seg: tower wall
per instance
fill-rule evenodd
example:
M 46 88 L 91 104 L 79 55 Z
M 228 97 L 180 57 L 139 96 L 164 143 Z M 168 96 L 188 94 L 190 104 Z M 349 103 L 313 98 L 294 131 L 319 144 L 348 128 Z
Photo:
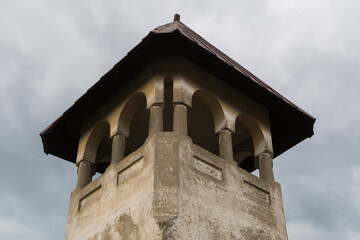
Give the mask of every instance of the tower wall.
M 112 164 L 107 168 L 105 173 L 81 189 L 75 189 L 71 195 L 66 234 L 66 240 L 75 240 L 82 239 L 87 240 L 134 239 L 161 239 L 161 232 L 153 216 L 153 209 L 152 204 L 154 180 L 154 150 L 153 141 L 149 141 L 136 151 L 129 155 L 122 161 L 116 164 Z
M 286 227 L 281 192 L 280 184 L 266 181 L 238 167 L 235 162 L 220 158 L 193 144 L 187 139 L 182 139 L 183 156 L 180 160 L 179 207 L 179 216 L 168 225 L 170 226 L 164 234 L 168 239 L 240 239 L 248 240 L 250 239 L 263 240 L 273 239 L 282 240 L 287 239 Z
M 202 239 L 206 240 L 211 239 L 275 239 L 282 240 L 287 239 L 280 185 L 275 182 L 268 182 L 239 168 L 234 161 L 225 160 L 193 144 L 189 137 L 181 136 L 175 132 L 161 132 L 148 137 L 144 145 L 119 163 L 110 165 L 104 174 L 81 189 L 77 189 L 72 193 L 69 212 L 66 239 L 89 239 L 93 240 L 102 239 Z

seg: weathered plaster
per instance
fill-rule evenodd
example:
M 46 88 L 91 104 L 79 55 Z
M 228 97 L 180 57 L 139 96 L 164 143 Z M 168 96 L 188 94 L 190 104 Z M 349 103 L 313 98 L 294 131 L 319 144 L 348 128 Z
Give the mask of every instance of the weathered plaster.
M 72 193 L 69 211 L 66 239 L 90 239 L 95 240 L 104 239 L 142 239 L 146 240 L 175 239 L 197 239 L 201 240 L 216 239 L 257 239 L 264 240 L 270 239 L 283 240 L 287 239 L 280 185 L 275 182 L 267 182 L 239 168 L 234 161 L 223 159 L 193 144 L 189 137 L 182 136 L 175 132 L 163 132 L 154 134 L 148 138 L 143 146 L 118 163 L 110 165 L 104 174 L 86 186 L 82 189 L 77 189 Z

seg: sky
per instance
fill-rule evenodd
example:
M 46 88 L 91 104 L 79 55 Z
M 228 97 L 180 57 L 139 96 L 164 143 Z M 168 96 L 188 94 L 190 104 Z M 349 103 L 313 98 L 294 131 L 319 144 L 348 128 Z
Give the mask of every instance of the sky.
M 0 192 L 0 239 L 57 240 L 64 239 L 70 194 L 76 183 L 76 168 L 73 164 L 44 153 L 39 133 L 63 113 L 92 85 L 155 27 L 172 21 L 174 13 L 179 13 L 183 22 L 215 46 L 238 62 L 287 98 L 316 118 L 313 137 L 304 141 L 275 159 L 274 164 L 275 179 L 281 184 L 289 239 L 296 240 L 310 239 L 323 240 L 360 240 L 360 23 L 360 2 L 356 0 L 286 0 L 225 0 L 221 1 L 207 0 L 139 1 L 85 0 L 81 1 L 25 0 L 0 0 L 0 127 Z

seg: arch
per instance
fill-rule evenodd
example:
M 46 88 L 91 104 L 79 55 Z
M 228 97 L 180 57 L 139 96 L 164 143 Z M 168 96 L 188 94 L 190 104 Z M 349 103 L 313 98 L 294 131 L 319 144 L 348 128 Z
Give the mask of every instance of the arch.
M 225 127 L 225 116 L 222 108 L 219 102 L 214 96 L 207 92 L 203 90 L 197 90 L 192 96 L 191 108 L 189 108 L 188 113 L 188 136 L 192 139 L 193 143 L 217 155 L 219 154 L 219 139 L 216 133 Z
M 146 107 L 146 97 L 144 93 L 143 92 L 139 92 L 132 95 L 123 108 L 120 115 L 118 122 L 118 132 L 122 135 L 126 137 L 130 136 L 129 135 L 130 125 L 132 120 L 135 113 L 141 105 L 142 106 L 145 102 L 145 109 Z
M 239 114 L 236 119 L 236 123 L 238 123 L 242 126 L 243 126 L 245 130 L 251 137 L 252 142 L 253 146 L 253 152 L 254 156 L 256 156 L 262 152 L 266 150 L 266 142 L 264 134 L 261 128 L 257 122 L 257 121 L 247 114 Z
M 253 118 L 246 114 L 242 114 L 237 116 L 235 123 L 235 132 L 232 139 L 233 141 L 233 149 L 234 159 L 237 163 L 239 167 L 251 173 L 258 168 L 256 163 L 255 158 L 259 153 L 263 152 L 266 146 L 266 143 L 264 135 L 259 125 Z
M 110 125 L 106 120 L 99 122 L 93 129 L 87 140 L 84 151 L 84 158 L 90 162 L 94 164 L 95 164 L 98 151 L 100 143 L 104 141 L 108 141 L 108 140 L 110 136 Z
M 237 163 L 239 167 L 249 172 L 254 172 L 252 171 L 256 170 L 254 159 L 253 152 L 247 151 L 248 150 L 244 150 L 236 153 L 236 156 L 235 154 L 234 159 Z
M 194 97 L 198 99 L 205 104 L 208 109 L 210 110 L 214 123 L 214 132 L 218 132 L 224 128 L 225 128 L 226 121 L 224 112 L 218 100 L 210 93 L 204 90 L 196 90 L 192 96 L 192 103 L 194 98 Z
M 149 127 L 149 112 L 146 108 L 147 103 L 145 94 L 142 92 L 138 92 L 131 96 L 123 108 L 120 115 L 118 123 L 118 132 L 125 137 L 125 150 L 124 157 L 138 149 L 145 141 L 148 135 Z

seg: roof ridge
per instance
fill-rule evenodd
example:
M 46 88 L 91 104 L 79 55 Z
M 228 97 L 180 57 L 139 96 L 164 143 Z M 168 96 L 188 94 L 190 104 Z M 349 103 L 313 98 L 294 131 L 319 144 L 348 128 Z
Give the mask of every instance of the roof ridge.
M 158 33 L 156 34 L 163 33 L 170 33 L 174 31 L 179 28 L 178 27 L 179 23 L 182 23 L 179 21 L 172 21 L 174 22 L 167 23 L 163 25 L 161 25 L 157 27 L 149 33 Z

